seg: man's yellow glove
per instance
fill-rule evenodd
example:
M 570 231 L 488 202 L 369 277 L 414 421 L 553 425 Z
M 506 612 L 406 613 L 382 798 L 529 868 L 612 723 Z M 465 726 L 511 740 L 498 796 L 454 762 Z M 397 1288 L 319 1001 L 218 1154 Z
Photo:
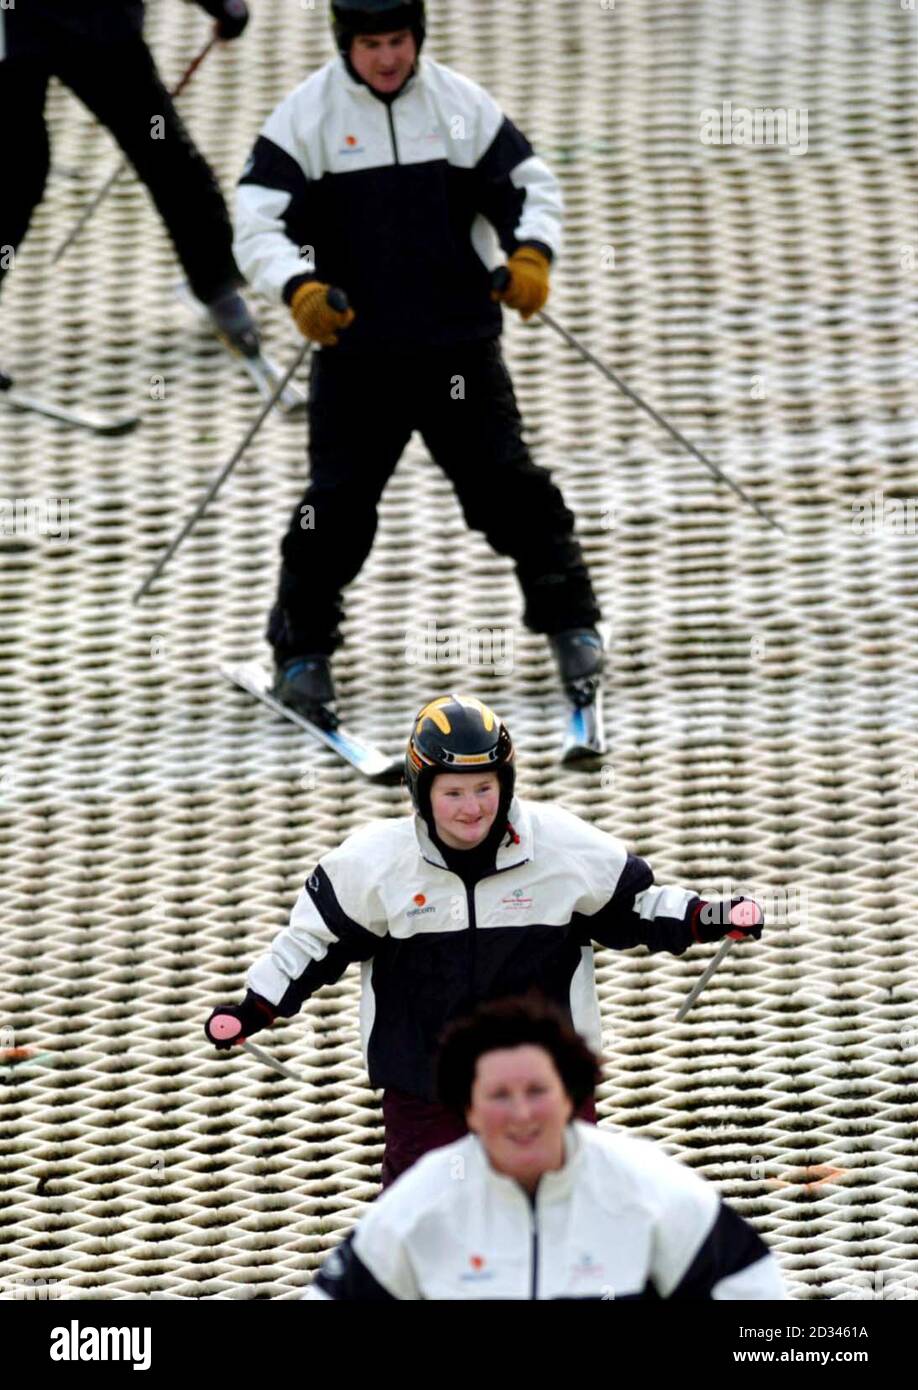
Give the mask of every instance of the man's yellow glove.
M 527 320 L 544 306 L 548 296 L 550 262 L 540 251 L 533 247 L 525 246 L 516 251 L 508 260 L 506 268 L 510 275 L 510 282 L 504 289 L 492 291 L 492 299 L 499 300 L 520 311 L 522 318 Z
M 354 311 L 349 307 L 343 310 L 333 307 L 335 297 L 346 303 L 342 292 L 318 281 L 308 281 L 299 286 L 294 292 L 290 300 L 290 310 L 299 330 L 306 337 L 323 346 L 333 346 L 338 344 L 338 331 L 348 327 L 355 318 Z

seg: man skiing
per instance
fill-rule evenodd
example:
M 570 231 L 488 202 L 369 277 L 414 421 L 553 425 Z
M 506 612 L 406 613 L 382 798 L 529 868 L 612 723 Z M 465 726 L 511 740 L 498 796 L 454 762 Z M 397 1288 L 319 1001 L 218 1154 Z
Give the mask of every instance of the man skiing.
M 462 1137 L 464 1123 L 434 1099 L 434 1056 L 443 1027 L 482 1001 L 539 990 L 556 1003 L 593 1048 L 600 1047 L 601 1030 L 591 942 L 622 950 L 641 944 L 680 956 L 692 943 L 716 941 L 730 933 L 760 938 L 763 914 L 747 900 L 707 904 L 689 889 L 654 886 L 653 870 L 620 842 L 556 805 L 516 800 L 514 752 L 510 734 L 498 716 L 476 698 L 451 695 L 430 701 L 417 715 L 407 748 L 405 774 L 415 811 L 412 817 L 379 821 L 361 828 L 319 862 L 296 902 L 289 924 L 247 973 L 248 992 L 241 1004 L 217 1006 L 205 1024 L 206 1036 L 219 1048 L 231 1047 L 281 1017 L 291 1017 L 317 988 L 336 981 L 352 961 L 362 962 L 361 1037 L 372 1087 L 382 1089 L 386 1141 L 382 1182 L 387 1185 L 426 1151 Z
M 243 283 L 232 254 L 232 230 L 226 206 L 212 171 L 192 141 L 158 73 L 143 36 L 144 0 L 29 0 L 0 10 L 0 124 L 6 130 L 3 202 L 0 223 L 0 280 L 25 236 L 35 207 L 42 199 L 49 166 L 49 141 L 43 113 L 49 78 L 57 76 L 112 133 L 148 189 L 172 239 L 194 295 L 206 306 L 216 329 L 231 347 L 249 357 L 258 352 L 258 332 L 238 288 Z M 215 20 L 219 39 L 236 39 L 247 26 L 249 15 L 245 0 L 195 0 Z M 163 138 L 151 138 L 151 122 L 158 117 L 164 123 Z
M 598 607 L 570 513 L 548 471 L 532 463 L 512 387 L 500 350 L 501 300 L 528 318 L 546 302 L 551 264 L 559 243 L 562 202 L 557 181 L 523 135 L 479 85 L 420 54 L 425 35 L 424 0 L 331 0 L 332 21 L 339 56 L 304 81 L 267 119 L 239 185 L 234 248 L 240 267 L 257 291 L 287 303 L 301 332 L 321 347 L 313 356 L 310 397 L 310 484 L 282 543 L 278 591 L 266 634 L 275 654 L 275 696 L 315 722 L 335 723 L 330 656 L 339 644 L 343 589 L 356 577 L 371 547 L 383 490 L 415 428 L 455 488 L 468 524 L 513 561 L 524 596 L 526 625 L 549 636 L 567 693 L 575 706 L 588 706 L 595 697 L 602 665 Z M 491 282 L 502 251 L 508 256 L 509 284 L 497 292 Z M 344 291 L 349 308 L 336 310 L 327 300 L 330 289 Z

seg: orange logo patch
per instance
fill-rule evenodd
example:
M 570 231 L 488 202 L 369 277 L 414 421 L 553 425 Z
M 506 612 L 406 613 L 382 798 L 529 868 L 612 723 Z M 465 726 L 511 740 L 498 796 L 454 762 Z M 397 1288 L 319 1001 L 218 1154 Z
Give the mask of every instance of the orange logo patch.
M 345 142 L 347 145 L 352 147 L 357 145 L 358 141 L 356 136 L 351 135 L 347 135 L 345 138 Z
M 472 1255 L 470 1258 L 470 1264 L 473 1269 L 478 1270 L 482 1269 L 485 1264 L 485 1258 L 479 1255 Z
M 414 903 L 418 906 L 424 906 L 426 902 L 426 896 L 422 893 L 416 893 L 413 898 Z

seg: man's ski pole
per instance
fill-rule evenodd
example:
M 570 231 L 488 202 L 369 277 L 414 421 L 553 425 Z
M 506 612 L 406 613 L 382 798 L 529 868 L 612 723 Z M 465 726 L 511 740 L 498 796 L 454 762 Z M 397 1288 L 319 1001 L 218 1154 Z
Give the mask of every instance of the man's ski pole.
M 630 387 L 611 369 L 550 315 L 542 309 L 535 314 L 605 376 L 633 403 L 646 412 L 654 421 L 704 465 L 722 482 L 727 484 L 735 494 L 750 505 L 769 525 L 786 535 L 786 528 L 773 517 L 753 498 Z M 492 287 L 499 291 L 505 290 L 512 277 L 506 267 L 498 267 L 492 277 Z
M 132 603 L 137 604 L 157 578 L 217 493 L 255 436 L 267 416 L 284 393 L 293 376 L 302 363 L 312 344 L 306 340 L 271 396 L 265 403 L 232 456 L 211 484 L 198 506 L 183 526 L 132 598 Z
M 115 184 L 129 166 L 130 162 L 126 156 L 121 161 L 85 209 L 74 226 L 54 252 L 51 263 L 55 265 L 78 238 L 89 221 Z M 193 60 L 184 73 L 176 86 L 169 94 L 172 99 L 177 98 L 188 84 L 195 72 L 204 60 L 217 41 L 218 37 L 215 31 L 204 47 Z
M 281 397 L 312 346 L 312 342 L 307 339 L 299 350 L 271 396 L 265 403 L 232 456 L 209 487 L 204 497 L 133 597 L 132 603 L 136 604 L 154 582 L 219 490 L 255 436 L 267 416 Z M 328 291 L 327 302 L 334 309 L 341 313 L 346 312 L 349 303 L 343 290 L 333 287 Z

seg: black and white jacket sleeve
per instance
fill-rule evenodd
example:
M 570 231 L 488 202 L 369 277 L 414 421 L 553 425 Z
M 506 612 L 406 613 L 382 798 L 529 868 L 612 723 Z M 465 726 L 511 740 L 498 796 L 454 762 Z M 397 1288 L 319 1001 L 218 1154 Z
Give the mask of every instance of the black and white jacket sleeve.
M 415 1301 L 421 1298 L 415 1278 L 406 1244 L 378 1222 L 369 1222 L 365 1219 L 327 1258 L 312 1283 L 302 1295 L 302 1299 L 371 1302 L 381 1302 L 405 1300 Z
M 646 1201 L 654 1205 L 654 1217 L 649 1279 L 658 1297 L 669 1299 L 704 1299 L 725 1301 L 784 1300 L 787 1296 L 778 1264 L 753 1227 L 721 1199 L 713 1186 L 650 1143 L 641 1143 L 641 1187 Z
M 559 182 L 543 159 L 534 153 L 531 143 L 484 89 L 461 75 L 438 65 L 428 65 L 427 77 L 444 125 L 454 132 L 451 161 L 461 167 L 471 164 L 477 212 L 491 224 L 507 256 L 523 245 L 536 245 L 552 260 L 559 250 L 564 207 Z
M 652 867 L 639 856 L 628 853 L 613 895 L 594 917 L 591 927 L 592 940 L 616 949 L 625 949 L 644 944 L 652 954 L 663 950 L 678 956 L 698 940 L 694 932 L 694 918 L 702 900 L 694 891 L 680 887 L 655 885 Z
M 295 90 L 272 112 L 262 129 L 242 173 L 236 195 L 234 257 L 250 285 L 270 299 L 282 300 L 285 287 L 291 281 L 315 277 L 315 244 L 301 241 L 304 230 L 308 236 L 312 225 L 311 205 L 315 197 L 314 179 L 321 177 L 321 160 L 318 148 L 318 133 L 321 122 L 322 98 L 327 82 L 324 72 L 311 80 L 308 90 L 317 89 L 314 99 L 304 100 L 305 83 Z
M 555 851 L 574 858 L 581 887 L 576 906 L 581 937 L 585 945 L 591 940 L 614 949 L 627 949 L 644 944 L 651 953 L 665 951 L 679 955 L 698 939 L 694 932 L 694 915 L 702 900 L 694 891 L 681 887 L 655 885 L 653 869 L 645 859 L 630 853 L 623 842 L 556 807 L 553 820 L 557 827 Z M 567 830 L 567 821 L 573 822 L 573 829 Z
M 307 998 L 320 986 L 337 981 L 351 962 L 369 960 L 387 931 L 387 921 L 373 879 L 366 866 L 374 855 L 373 844 L 385 827 L 374 825 L 359 830 L 322 860 L 308 879 L 292 911 L 289 925 L 276 936 L 269 951 L 251 966 L 246 980 L 250 990 L 272 1005 L 278 1015 L 290 1018 Z

